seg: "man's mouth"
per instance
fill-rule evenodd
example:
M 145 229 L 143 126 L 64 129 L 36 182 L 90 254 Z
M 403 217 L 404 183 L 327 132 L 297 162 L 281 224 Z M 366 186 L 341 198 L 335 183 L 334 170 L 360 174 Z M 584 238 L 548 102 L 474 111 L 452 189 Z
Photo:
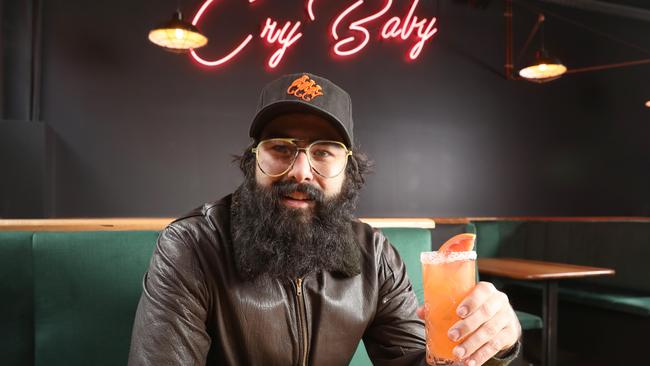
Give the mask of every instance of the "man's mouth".
M 290 207 L 299 208 L 307 208 L 312 206 L 314 202 L 313 200 L 309 198 L 308 194 L 301 192 L 293 192 L 284 196 L 282 202 L 286 205 Z

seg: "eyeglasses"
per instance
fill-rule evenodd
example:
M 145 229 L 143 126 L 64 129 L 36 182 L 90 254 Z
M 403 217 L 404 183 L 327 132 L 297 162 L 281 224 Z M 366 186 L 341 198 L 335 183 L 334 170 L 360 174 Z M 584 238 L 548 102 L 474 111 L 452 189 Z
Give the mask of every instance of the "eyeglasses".
M 289 138 L 274 138 L 260 141 L 256 147 L 251 150 L 256 154 L 257 165 L 263 173 L 271 177 L 277 177 L 286 173 L 291 170 L 295 162 L 300 151 L 304 151 L 308 159 L 311 169 L 317 174 L 325 178 L 333 178 L 339 175 L 346 168 L 348 157 L 353 153 L 343 143 L 336 141 L 317 140 L 313 142 L 306 147 L 298 147 L 295 143 L 303 140 Z

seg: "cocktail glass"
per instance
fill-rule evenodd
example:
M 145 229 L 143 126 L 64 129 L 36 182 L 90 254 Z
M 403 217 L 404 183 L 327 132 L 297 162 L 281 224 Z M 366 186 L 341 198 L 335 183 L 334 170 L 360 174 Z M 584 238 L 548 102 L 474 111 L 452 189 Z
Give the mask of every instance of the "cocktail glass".
M 476 283 L 476 251 L 456 252 L 434 252 L 421 252 L 421 259 L 423 274 L 426 340 L 426 353 L 427 363 L 431 365 L 458 365 L 462 364 L 452 352 L 453 348 L 461 342 L 453 342 L 448 336 L 449 329 L 460 319 L 456 312 L 458 306 L 474 287 Z

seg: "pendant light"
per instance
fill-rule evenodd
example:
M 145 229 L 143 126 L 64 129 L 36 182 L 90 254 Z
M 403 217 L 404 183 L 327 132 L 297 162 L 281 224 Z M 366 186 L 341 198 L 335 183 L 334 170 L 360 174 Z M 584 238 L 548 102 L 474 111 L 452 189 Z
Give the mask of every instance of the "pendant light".
M 148 37 L 150 41 L 168 51 L 176 53 L 185 53 L 192 49 L 200 48 L 206 45 L 208 40 L 194 25 L 182 19 L 182 15 L 179 9 L 173 15 L 171 19 L 150 31 Z
M 557 58 L 551 57 L 545 47 L 544 40 L 544 19 L 543 15 L 540 15 L 540 32 L 541 46 L 539 50 L 535 53 L 535 57 L 533 61 L 519 71 L 519 75 L 523 78 L 529 81 L 541 83 L 557 79 L 566 73 L 567 69 Z
M 567 68 L 556 58 L 550 57 L 546 49 L 542 48 L 536 52 L 534 63 L 520 70 L 519 75 L 527 80 L 535 82 L 545 82 L 557 79 L 567 71 Z
M 650 50 L 589 27 L 557 14 L 549 13 L 547 9 L 544 13 L 537 7 L 526 5 L 522 7 L 539 14 L 537 21 L 531 30 L 515 62 L 514 58 L 513 5 L 513 0 L 505 0 L 505 10 L 504 15 L 506 28 L 504 72 L 507 80 L 523 80 L 541 83 L 557 79 L 564 75 L 613 69 L 618 68 L 650 64 L 650 58 L 629 61 L 619 62 L 576 68 L 567 69 L 558 59 L 551 56 L 545 47 L 543 26 L 545 21 L 545 13 L 550 14 L 555 18 L 593 33 L 617 43 L 642 52 L 646 55 L 650 55 Z M 515 65 L 519 64 L 539 30 L 541 47 L 535 54 L 533 61 L 519 71 L 518 76 L 514 73 Z M 645 105 L 650 109 L 650 99 Z

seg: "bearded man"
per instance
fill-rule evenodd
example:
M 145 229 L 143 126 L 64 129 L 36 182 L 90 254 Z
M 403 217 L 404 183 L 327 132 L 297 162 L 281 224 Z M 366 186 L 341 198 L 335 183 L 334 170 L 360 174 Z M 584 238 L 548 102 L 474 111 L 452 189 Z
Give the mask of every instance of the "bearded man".
M 348 365 L 361 339 L 375 365 L 425 365 L 425 340 L 421 312 L 401 258 L 382 233 L 355 219 L 353 212 L 369 166 L 368 159 L 354 147 L 351 102 L 348 93 L 328 80 L 312 74 L 285 75 L 269 84 L 262 91 L 259 107 L 249 131 L 254 142 L 239 159 L 245 180 L 233 194 L 198 208 L 171 223 L 161 234 L 146 275 L 133 329 L 129 365 Z M 467 365 L 505 365 L 515 357 L 519 348 L 520 326 L 506 296 L 487 283 L 479 283 L 459 307 L 460 321 L 449 330 L 451 340 L 463 339 L 453 352 Z

